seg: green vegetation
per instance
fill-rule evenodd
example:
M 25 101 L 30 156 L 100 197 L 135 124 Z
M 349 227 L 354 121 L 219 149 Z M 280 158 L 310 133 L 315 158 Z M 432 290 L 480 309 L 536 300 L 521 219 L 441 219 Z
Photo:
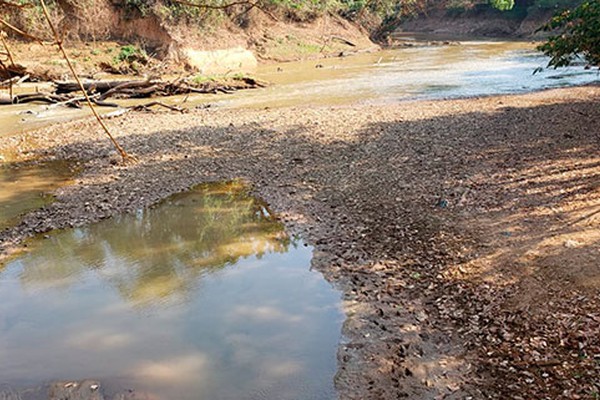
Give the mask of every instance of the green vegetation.
M 198 85 L 208 82 L 213 82 L 217 80 L 217 76 L 207 75 L 195 75 L 191 80 L 192 83 Z
M 482 11 L 488 9 L 492 9 L 507 12 L 507 15 L 516 13 L 522 18 L 538 10 L 561 10 L 578 6 L 582 0 L 447 0 L 444 5 L 450 14 L 456 14 L 466 12 L 470 10 Z
M 119 54 L 115 57 L 114 62 L 124 62 L 131 63 L 136 61 L 145 63 L 148 59 L 148 56 L 144 50 L 132 45 L 121 46 Z
M 583 59 L 591 65 L 600 65 L 600 59 L 599 53 L 600 23 L 599 0 L 526 0 L 446 0 L 444 6 L 449 17 L 468 15 L 477 18 L 481 13 L 500 12 L 505 19 L 519 22 L 529 17 L 533 22 L 547 16 L 549 11 L 553 11 L 557 14 L 544 26 L 540 29 L 554 33 L 547 42 L 537 48 L 552 58 L 548 66 L 559 67 L 568 65 L 578 59 Z
M 134 45 L 126 45 L 121 47 L 118 54 L 113 58 L 112 65 L 113 69 L 127 73 L 132 72 L 139 73 L 143 66 L 148 65 L 150 58 L 144 50 Z
M 513 9 L 513 8 L 515 4 L 514 0 L 490 0 L 490 4 L 492 7 L 501 11 L 505 11 Z
M 351 17 L 366 11 L 376 14 L 385 19 L 402 13 L 421 0 L 412 0 L 403 3 L 397 0 L 260 0 L 255 3 L 240 4 L 230 7 L 226 5 L 239 2 L 224 0 L 190 1 L 204 6 L 197 7 L 180 3 L 175 0 L 115 0 L 112 4 L 125 10 L 127 17 L 143 17 L 154 13 L 163 18 L 173 21 L 185 21 L 199 24 L 209 20 L 214 21 L 225 15 L 234 16 L 242 14 L 255 4 L 261 9 L 294 21 L 308 21 L 328 12 L 337 13 Z
M 293 21 L 308 21 L 326 13 L 334 13 L 367 24 L 374 32 L 375 37 L 384 36 L 406 18 L 433 9 L 445 9 L 450 17 L 469 13 L 476 18 L 480 13 L 501 12 L 508 19 L 521 20 L 530 15 L 546 10 L 555 10 L 559 12 L 543 29 L 557 33 L 538 49 L 551 57 L 550 65 L 556 67 L 568 65 L 580 56 L 593 66 L 600 63 L 599 49 L 600 23 L 599 0 L 589 0 L 582 4 L 582 0 L 439 0 L 431 2 L 420 0 L 259 0 L 246 3 L 228 0 L 190 0 L 193 5 L 180 3 L 176 0 L 112 0 L 111 5 L 123 10 L 126 17 L 134 18 L 152 15 L 163 21 L 180 22 L 202 26 L 204 30 L 216 29 L 225 17 L 241 25 L 248 10 L 255 7 L 272 16 Z M 31 3 L 35 7 L 26 7 L 7 16 L 9 21 L 24 30 L 41 37 L 47 37 L 47 31 L 39 28 L 45 26 L 41 21 L 40 9 L 34 0 L 18 0 L 22 3 Z M 143 49 L 130 45 L 114 50 L 119 53 L 111 59 L 117 70 L 137 71 L 148 62 L 149 57 Z M 284 38 L 278 38 L 278 51 L 284 56 L 288 53 L 314 54 L 322 51 L 322 46 L 311 43 L 306 43 L 289 36 Z M 76 0 L 67 4 L 53 0 L 47 0 L 52 14 L 73 15 L 73 4 L 77 3 L 75 9 L 86 9 L 84 2 L 99 0 Z M 98 55 L 98 50 L 92 50 L 92 55 Z M 72 54 L 76 59 L 81 54 Z
M 544 30 L 558 33 L 550 37 L 548 41 L 537 48 L 552 58 L 548 65 L 556 68 L 571 65 L 577 58 L 582 58 L 591 65 L 600 66 L 600 0 L 587 1 L 571 10 L 562 11 L 555 15 L 548 24 L 543 27 Z

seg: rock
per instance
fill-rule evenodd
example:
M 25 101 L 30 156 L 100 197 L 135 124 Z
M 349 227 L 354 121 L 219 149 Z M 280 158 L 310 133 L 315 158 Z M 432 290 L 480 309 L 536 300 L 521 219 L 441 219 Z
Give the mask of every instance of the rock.
M 580 242 L 573 240 L 569 239 L 564 242 L 564 246 L 567 248 L 577 248 L 581 246 L 582 245 Z
M 51 383 L 49 390 L 48 395 L 49 400 L 105 400 L 100 390 L 100 386 L 99 382 L 91 380 L 85 380 L 77 382 L 76 381 L 60 382 L 62 381 Z

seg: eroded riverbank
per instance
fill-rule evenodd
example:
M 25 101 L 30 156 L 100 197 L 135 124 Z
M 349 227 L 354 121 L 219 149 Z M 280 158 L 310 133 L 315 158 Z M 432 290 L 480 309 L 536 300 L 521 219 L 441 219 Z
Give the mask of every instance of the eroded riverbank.
M 343 399 L 441 398 L 488 397 L 504 399 L 517 392 L 523 397 L 559 398 L 592 393 L 598 370 L 592 359 L 599 345 L 594 319 L 568 330 L 548 329 L 552 325 L 586 320 L 597 302 L 598 287 L 593 285 L 600 275 L 593 255 L 599 243 L 589 231 L 597 228 L 598 221 L 585 217 L 599 206 L 597 154 L 600 88 L 582 87 L 523 95 L 447 101 L 409 102 L 386 106 L 311 107 L 262 110 L 198 110 L 186 115 L 128 115 L 107 121 L 124 146 L 141 160 L 135 165 L 123 166 L 101 132 L 90 121 L 74 122 L 25 134 L 27 142 L 18 135 L 0 144 L 3 151 L 23 143 L 37 143 L 31 152 L 42 157 L 86 160 L 84 171 L 74 184 L 56 191 L 57 202 L 28 214 L 20 225 L 0 233 L 3 255 L 29 235 L 55 228 L 83 225 L 124 212 L 134 212 L 200 182 L 240 178 L 252 184 L 253 191 L 266 200 L 293 232 L 301 233 L 315 249 L 312 265 L 343 290 L 347 320 L 343 330 L 348 339 L 339 349 L 336 385 Z M 586 279 L 559 260 L 571 257 L 576 251 Z M 570 354 L 582 343 L 591 358 L 572 358 Z M 571 305 L 569 314 L 560 311 Z M 572 283 L 565 288 L 564 277 Z

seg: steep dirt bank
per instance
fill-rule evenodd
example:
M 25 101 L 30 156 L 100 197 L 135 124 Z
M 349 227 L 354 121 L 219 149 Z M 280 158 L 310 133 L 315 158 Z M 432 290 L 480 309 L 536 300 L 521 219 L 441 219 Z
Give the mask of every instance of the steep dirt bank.
M 129 15 L 123 9 L 102 1 L 95 1 L 93 9 L 81 7 L 55 13 L 60 25 L 64 25 L 67 16 L 77 22 L 66 25 L 68 54 L 74 59 L 80 73 L 90 75 L 114 66 L 118 69 L 120 49 L 125 46 L 142 53 L 145 60 L 129 71 L 138 73 L 155 74 L 186 71 L 213 74 L 251 71 L 258 61 L 284 61 L 321 58 L 372 50 L 379 48 L 369 38 L 368 33 L 359 26 L 335 14 L 327 13 L 300 20 L 277 16 L 270 12 L 253 9 L 243 13 L 243 18 L 235 14 L 222 16 L 217 22 L 175 21 L 156 12 L 149 12 L 145 15 Z M 45 73 L 50 77 L 58 77 L 69 73 L 65 64 L 53 46 L 17 41 L 20 35 L 12 34 L 14 40 L 8 43 L 13 50 L 15 61 L 38 73 Z M 37 14 L 28 19 L 14 11 L 11 21 L 21 29 L 36 35 L 49 38 L 44 22 Z
M 126 148 L 139 157 L 139 163 L 124 167 L 104 136 L 91 121 L 81 121 L 15 136 L 0 143 L 0 152 L 12 150 L 24 156 L 85 160 L 83 173 L 74 185 L 58 190 L 56 203 L 27 215 L 20 225 L 0 233 L 0 247 L 4 255 L 33 233 L 88 223 L 123 212 L 132 212 L 202 181 L 243 178 L 278 212 L 292 231 L 301 233 L 316 250 L 312 264 L 343 290 L 347 320 L 343 331 L 348 339 L 339 349 L 339 372 L 335 381 L 343 399 L 536 398 L 551 399 L 592 398 L 598 391 L 600 341 L 597 212 L 600 204 L 598 150 L 600 87 L 582 87 L 524 95 L 448 101 L 403 103 L 384 107 L 299 108 L 264 110 L 199 110 L 187 115 L 131 115 L 107 121 Z
M 554 10 L 538 10 L 520 18 L 511 18 L 499 11 L 485 13 L 474 15 L 469 13 L 453 16 L 446 11 L 435 11 L 426 15 L 421 15 L 400 25 L 398 30 L 406 32 L 419 32 L 450 36 L 481 37 L 512 37 L 532 39 L 539 39 L 544 37 L 546 33 L 536 31 L 552 17 Z

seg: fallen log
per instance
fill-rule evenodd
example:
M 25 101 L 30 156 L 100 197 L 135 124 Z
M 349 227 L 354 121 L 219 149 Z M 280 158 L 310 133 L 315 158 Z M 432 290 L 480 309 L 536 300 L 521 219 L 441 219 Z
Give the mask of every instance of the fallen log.
M 8 95 L 4 94 L 0 94 L 0 105 L 9 105 L 13 104 L 13 102 L 12 98 Z
M 351 47 L 356 47 L 356 44 L 342 37 L 333 35 L 329 37 L 331 38 L 330 39 L 347 45 Z
M 20 94 L 13 96 L 12 103 L 9 104 L 20 104 L 34 102 L 41 102 L 53 104 L 67 101 L 70 100 L 66 97 L 44 92 L 39 92 L 37 93 Z
M 21 77 L 17 80 L 16 85 L 18 85 L 28 80 L 29 78 L 30 80 L 30 76 L 31 75 L 27 74 Z
M 85 97 L 81 96 L 81 97 L 70 98 L 70 99 L 52 105 L 51 107 L 65 106 L 75 108 L 82 108 L 81 104 L 80 103 L 86 101 Z M 89 96 L 90 100 L 95 101 L 93 100 L 99 96 L 100 95 L 91 95 L 93 96 Z
M 166 96 L 191 93 L 200 93 L 204 94 L 222 92 L 227 93 L 241 89 L 252 88 L 267 87 L 266 83 L 247 77 L 235 78 L 226 83 L 212 82 L 206 82 L 199 84 L 193 84 L 182 79 L 178 79 L 172 82 L 164 82 L 156 80 L 109 81 L 96 81 L 83 83 L 84 87 L 89 94 L 98 93 L 102 94 L 100 100 L 112 97 L 117 97 L 138 98 L 149 97 L 153 95 L 162 96 Z M 55 94 L 65 94 L 80 91 L 78 84 L 74 82 L 67 82 L 55 81 L 56 87 Z
M 207 94 L 225 93 L 229 94 L 241 89 L 245 89 L 265 87 L 266 83 L 247 77 L 236 77 L 232 78 L 226 78 L 222 81 L 210 81 L 198 83 L 192 80 L 179 78 L 173 81 L 168 82 L 157 80 L 105 81 L 89 81 L 82 84 L 87 94 L 97 106 L 118 107 L 115 103 L 105 102 L 110 98 L 139 98 L 160 97 L 176 95 L 184 95 L 192 93 Z M 37 101 L 71 107 L 80 107 L 80 103 L 86 98 L 80 96 L 81 90 L 77 82 L 54 81 L 55 89 L 53 93 L 33 93 L 16 95 L 12 98 L 4 96 L 0 100 L 0 105 L 4 105 L 33 102 Z M 25 80 L 25 76 L 16 81 Z M 151 105 L 162 105 L 157 102 Z M 181 109 L 172 109 L 177 112 Z
M 0 78 L 3 79 L 9 79 L 15 77 L 15 76 L 20 77 L 27 74 L 27 72 L 26 67 L 23 66 L 19 64 L 14 64 L 10 65 L 4 65 L 0 70 Z
M 120 105 L 115 103 L 105 102 L 107 101 L 96 100 L 92 100 L 93 103 L 98 106 L 107 107 L 117 108 L 121 106 Z
M 114 87 L 103 93 L 99 100 L 103 100 L 109 97 L 114 95 L 123 93 L 127 93 L 131 96 L 142 89 L 150 87 L 154 85 L 153 81 L 145 80 L 143 81 L 131 81 L 121 82 L 121 84 Z
M 105 93 L 109 91 L 125 84 L 141 84 L 149 81 L 146 80 L 128 81 L 119 80 L 121 81 L 99 81 L 83 82 L 83 85 L 87 92 L 98 93 Z M 75 92 L 80 91 L 80 88 L 77 82 L 63 81 L 54 81 L 56 88 L 55 92 L 58 94 L 63 94 Z
M 21 78 L 19 76 L 15 76 L 15 77 L 0 82 L 0 88 L 7 88 L 11 86 L 11 85 L 15 85 Z

